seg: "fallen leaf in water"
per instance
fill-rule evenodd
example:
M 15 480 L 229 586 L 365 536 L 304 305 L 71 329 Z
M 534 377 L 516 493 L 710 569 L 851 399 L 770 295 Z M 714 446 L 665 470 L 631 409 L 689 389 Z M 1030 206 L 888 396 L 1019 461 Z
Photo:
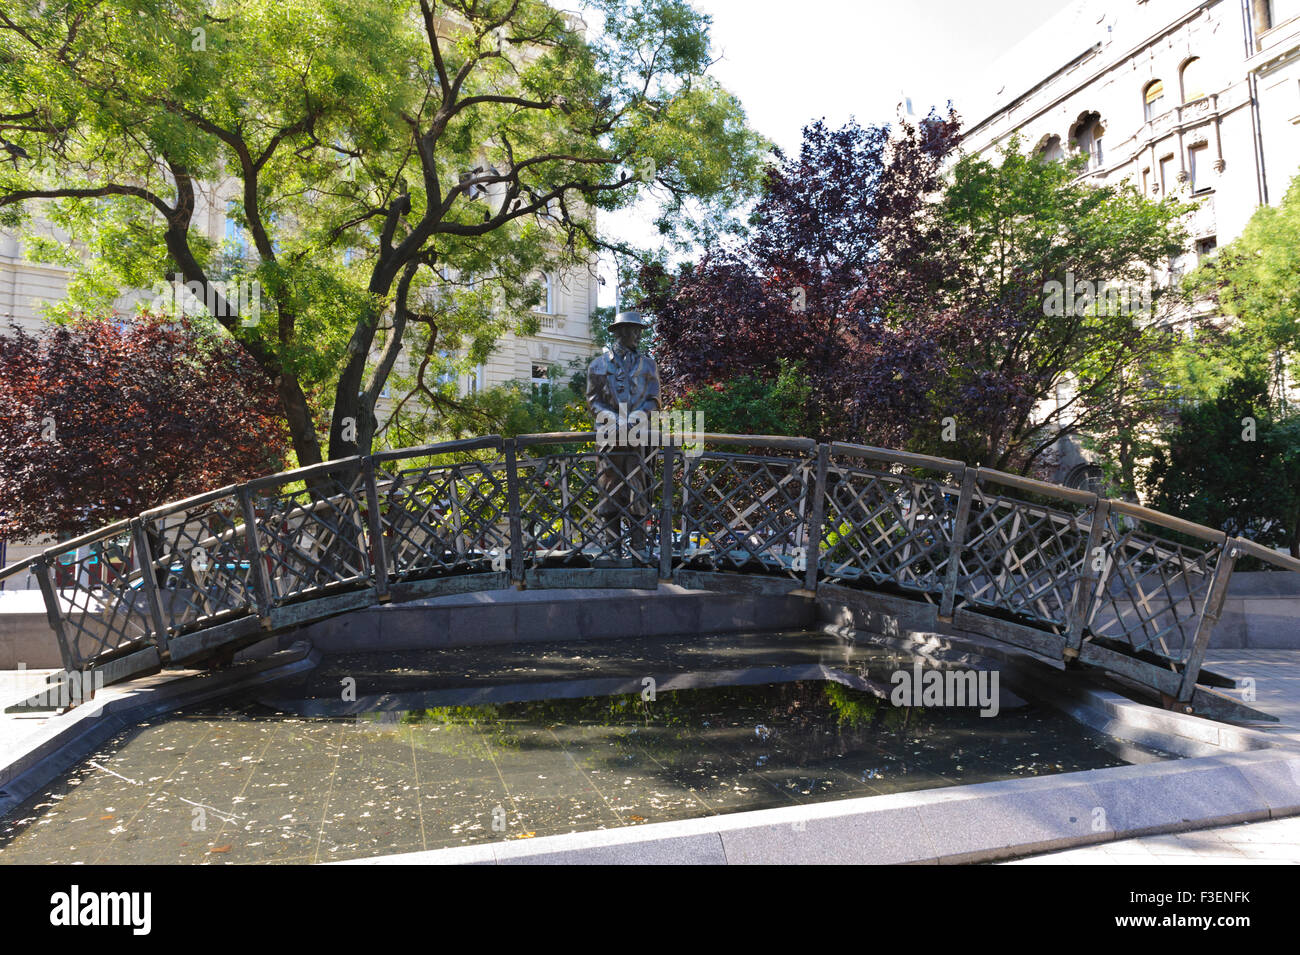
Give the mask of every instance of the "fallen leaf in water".
M 101 821 L 114 820 L 115 816 L 111 814 L 107 815 L 102 815 L 100 818 Z
M 520 839 L 533 838 L 535 835 L 535 831 L 529 831 L 523 832 L 514 837 Z
M 229 853 L 232 847 L 231 843 L 223 846 L 218 847 L 214 847 L 210 849 L 210 853 Z
M 639 823 L 641 822 L 645 822 L 646 818 L 637 814 L 630 814 L 628 817 L 630 821 Z

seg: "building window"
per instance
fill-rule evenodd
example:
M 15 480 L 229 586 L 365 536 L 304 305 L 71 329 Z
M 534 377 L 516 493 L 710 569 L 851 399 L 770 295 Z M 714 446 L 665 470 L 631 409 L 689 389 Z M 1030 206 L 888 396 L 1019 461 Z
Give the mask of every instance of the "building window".
M 1159 184 L 1162 194 L 1168 195 L 1173 192 L 1176 186 L 1176 172 L 1174 168 L 1174 155 L 1168 155 L 1160 159 L 1159 166 Z
M 1039 158 L 1047 162 L 1055 162 L 1063 160 L 1065 156 L 1060 137 L 1056 135 L 1052 135 L 1044 140 L 1038 151 Z
M 1163 111 L 1163 103 L 1165 92 L 1163 81 L 1155 80 L 1146 87 L 1145 94 L 1144 117 L 1147 122 L 1151 121 Z
M 1208 157 L 1208 146 L 1204 143 L 1190 147 L 1188 151 L 1190 180 L 1192 192 L 1197 193 L 1208 191 L 1212 188 L 1211 167 Z
M 554 314 L 556 310 L 555 307 L 555 284 L 553 278 L 550 274 L 545 274 L 541 276 L 541 280 L 544 287 L 544 296 L 543 301 L 533 308 L 534 310 L 545 314 Z
M 1269 29 L 1280 25 L 1292 19 L 1300 16 L 1300 0 L 1269 0 L 1268 23 L 1265 29 Z
M 1072 488 L 1096 494 L 1101 494 L 1105 492 L 1105 474 L 1101 468 L 1093 464 L 1085 464 L 1076 467 L 1071 471 L 1066 480 L 1066 486 Z
M 532 362 L 531 367 L 531 378 L 532 392 L 534 396 L 543 399 L 547 406 L 550 406 L 552 395 L 552 385 L 549 366 L 544 363 Z
M 1088 170 L 1096 170 L 1104 166 L 1104 153 L 1102 145 L 1105 128 L 1098 113 L 1091 112 L 1083 115 L 1075 126 L 1072 138 L 1075 148 L 1089 157 Z
M 1208 90 L 1204 80 L 1203 62 L 1202 58 L 1193 58 L 1182 67 L 1182 97 L 1185 104 L 1204 98 L 1207 94 Z
M 1147 167 L 1142 170 L 1142 191 L 1144 195 L 1150 195 L 1152 186 L 1151 181 L 1151 168 Z
M 437 386 L 445 390 L 450 386 L 453 390 L 458 380 L 458 376 L 455 366 L 455 355 L 449 350 L 443 349 L 438 351 L 439 364 L 436 379 Z
M 1196 240 L 1196 252 L 1198 264 L 1200 264 L 1207 258 L 1214 254 L 1217 249 L 1217 236 L 1210 236 Z

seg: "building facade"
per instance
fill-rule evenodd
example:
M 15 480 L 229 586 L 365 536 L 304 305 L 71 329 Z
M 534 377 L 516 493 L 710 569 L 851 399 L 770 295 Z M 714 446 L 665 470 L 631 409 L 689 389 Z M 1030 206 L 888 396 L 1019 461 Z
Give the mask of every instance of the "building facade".
M 1016 135 L 1023 149 L 1053 159 L 1082 153 L 1088 157 L 1084 178 L 1101 184 L 1132 183 L 1151 197 L 1176 196 L 1197 205 L 1188 219 L 1189 242 L 1182 257 L 1169 263 L 1170 279 L 1194 267 L 1199 260 L 1238 236 L 1260 205 L 1279 202 L 1300 170 L 1300 0 L 1077 0 L 992 64 L 984 87 L 958 106 L 968 118 L 963 149 L 991 156 Z M 1093 486 L 1100 473 L 1078 447 L 1062 447 L 1058 480 L 1077 486 Z
M 596 261 L 587 266 L 544 275 L 540 279 L 546 290 L 543 302 L 533 309 L 540 324 L 537 333 L 530 336 L 523 336 L 511 331 L 504 335 L 487 361 L 460 377 L 458 388 L 461 395 L 514 382 L 547 383 L 554 381 L 557 367 L 561 376 L 575 361 L 586 362 L 599 350 L 593 342 L 592 315 L 598 304 L 598 283 Z

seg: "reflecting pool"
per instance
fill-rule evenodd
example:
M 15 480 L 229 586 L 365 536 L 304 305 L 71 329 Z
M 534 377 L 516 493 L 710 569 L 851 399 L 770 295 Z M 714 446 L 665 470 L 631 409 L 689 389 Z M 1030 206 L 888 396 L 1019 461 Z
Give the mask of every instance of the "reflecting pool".
M 982 718 L 974 708 L 896 707 L 877 693 L 832 679 L 797 680 L 557 698 L 381 709 L 349 714 L 296 715 L 252 698 L 189 709 L 135 727 L 105 744 L 62 779 L 0 820 L 0 863 L 312 863 L 648 823 L 734 812 L 1121 765 L 1136 753 L 1050 709 L 1017 700 L 993 718 Z

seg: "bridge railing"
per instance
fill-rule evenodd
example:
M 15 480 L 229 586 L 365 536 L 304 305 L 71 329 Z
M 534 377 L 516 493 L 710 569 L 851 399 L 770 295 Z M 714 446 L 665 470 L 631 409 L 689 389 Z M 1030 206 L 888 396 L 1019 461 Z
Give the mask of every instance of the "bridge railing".
M 641 567 L 665 579 L 683 568 L 781 577 L 809 591 L 825 584 L 880 590 L 931 605 L 939 621 L 974 614 L 1037 633 L 1064 658 L 1115 668 L 1183 700 L 1190 697 L 1238 555 L 1247 554 L 1286 570 L 1300 571 L 1300 562 L 1245 541 L 1137 505 L 941 458 L 858 445 L 773 436 L 703 435 L 699 446 L 650 447 L 639 455 L 597 445 L 594 431 L 505 438 L 490 436 L 333 461 L 200 494 L 48 548 L 34 558 L 0 571 L 0 579 L 30 569 L 36 576 L 67 668 L 97 668 L 139 657 L 138 669 L 177 657 L 184 637 L 189 655 L 308 618 L 337 595 L 354 605 L 437 592 L 442 580 L 477 575 L 484 585 L 523 584 L 531 571 Z

